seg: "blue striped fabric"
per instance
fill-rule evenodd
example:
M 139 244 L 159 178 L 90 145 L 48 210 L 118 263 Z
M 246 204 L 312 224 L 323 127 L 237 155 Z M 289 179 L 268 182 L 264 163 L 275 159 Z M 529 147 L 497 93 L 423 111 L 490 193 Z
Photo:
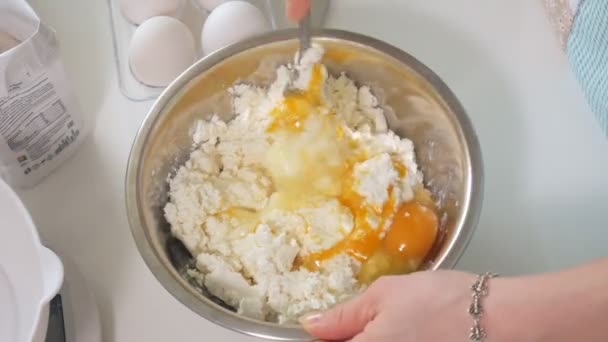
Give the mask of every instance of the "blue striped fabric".
M 578 78 L 590 104 L 598 119 L 603 130 L 608 136 L 608 0 L 584 0 L 579 7 L 568 42 L 567 52 L 574 72 Z

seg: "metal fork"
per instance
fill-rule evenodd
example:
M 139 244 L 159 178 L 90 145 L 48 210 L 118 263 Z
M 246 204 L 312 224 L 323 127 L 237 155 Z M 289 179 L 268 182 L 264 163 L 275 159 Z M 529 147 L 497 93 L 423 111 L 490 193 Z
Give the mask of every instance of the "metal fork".
M 299 59 L 301 59 L 305 51 L 310 48 L 311 44 L 311 10 L 309 7 L 307 14 L 300 20 L 299 25 L 299 36 L 300 44 Z M 311 5 L 312 7 L 312 0 Z

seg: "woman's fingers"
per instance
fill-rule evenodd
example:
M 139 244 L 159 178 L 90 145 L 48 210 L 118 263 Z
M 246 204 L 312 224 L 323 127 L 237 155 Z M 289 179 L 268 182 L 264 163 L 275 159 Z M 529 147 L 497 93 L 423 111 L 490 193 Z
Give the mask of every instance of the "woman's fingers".
M 300 320 L 306 330 L 312 335 L 323 340 L 343 340 L 352 338 L 363 331 L 366 325 L 373 320 L 377 313 L 377 307 L 373 297 L 369 293 L 365 293 L 345 303 L 339 305 L 325 312 L 307 315 Z
M 310 6 L 310 0 L 287 0 L 287 17 L 291 20 L 296 22 L 301 20 L 306 14 Z

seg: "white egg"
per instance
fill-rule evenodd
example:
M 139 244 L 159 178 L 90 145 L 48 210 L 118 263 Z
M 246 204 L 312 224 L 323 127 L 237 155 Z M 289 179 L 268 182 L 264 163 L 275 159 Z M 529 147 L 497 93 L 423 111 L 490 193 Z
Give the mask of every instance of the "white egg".
M 17 46 L 20 42 L 11 35 L 7 33 L 3 32 L 0 31 L 0 54 L 9 50 Z
M 217 7 L 223 3 L 229 1 L 227 0 L 196 0 L 199 5 L 203 8 L 209 11 L 212 11 Z
M 137 25 L 152 17 L 159 16 L 177 16 L 180 9 L 183 4 L 184 0 L 120 0 L 120 7 L 125 18 L 129 21 Z
M 159 87 L 166 86 L 196 61 L 197 54 L 194 39 L 192 33 L 185 24 L 172 17 L 161 16 L 151 18 L 144 22 L 136 29 L 129 47 L 129 64 L 134 77 L 146 85 Z
M 270 30 L 270 25 L 263 12 L 255 6 L 245 1 L 229 1 L 222 4 L 210 13 L 203 26 L 201 37 L 202 50 L 205 55 L 224 47 Z

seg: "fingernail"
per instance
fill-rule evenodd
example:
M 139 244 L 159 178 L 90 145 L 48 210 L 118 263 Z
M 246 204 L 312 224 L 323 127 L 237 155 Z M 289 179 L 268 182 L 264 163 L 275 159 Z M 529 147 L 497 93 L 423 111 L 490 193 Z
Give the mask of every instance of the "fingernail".
M 302 325 L 307 326 L 313 325 L 319 322 L 322 316 L 322 312 L 311 312 L 299 318 L 299 321 Z

